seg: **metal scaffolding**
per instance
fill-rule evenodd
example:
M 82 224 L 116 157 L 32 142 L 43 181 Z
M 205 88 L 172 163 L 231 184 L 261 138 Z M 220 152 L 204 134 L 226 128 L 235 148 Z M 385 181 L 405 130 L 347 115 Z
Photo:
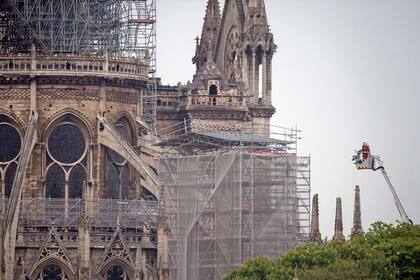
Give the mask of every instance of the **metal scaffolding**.
M 97 199 L 84 202 L 88 204 L 90 224 L 92 228 L 113 228 L 120 227 L 121 229 L 140 230 L 146 224 L 155 230 L 158 220 L 158 202 L 151 201 L 129 200 Z M 83 199 L 61 199 L 41 198 L 39 199 L 23 199 L 20 204 L 21 212 L 19 219 L 19 226 L 27 228 L 47 228 L 51 226 L 62 228 L 77 228 L 80 222 L 82 211 Z M 4 218 L 8 200 L 4 198 L 0 198 L 0 219 Z
M 202 155 L 179 157 L 165 157 L 160 159 L 159 172 L 161 182 L 165 187 L 165 192 L 169 229 L 169 255 L 173 278 L 181 280 L 196 279 L 222 279 L 226 270 L 237 267 L 248 257 L 264 256 L 275 258 L 296 245 L 307 241 L 309 225 L 310 171 L 310 159 L 306 157 L 298 157 L 294 154 L 280 153 L 252 153 L 244 151 L 237 151 L 224 154 Z
M 70 53 L 75 54 L 100 55 L 107 51 L 110 56 L 137 58 L 142 62 L 146 62 L 149 66 L 149 73 L 150 81 L 143 93 L 143 119 L 154 128 L 156 116 L 156 0 L 20 0 L 1 0 L 0 5 L 0 52 L 11 53 L 22 53 L 29 52 L 33 43 L 38 51 L 46 53 Z

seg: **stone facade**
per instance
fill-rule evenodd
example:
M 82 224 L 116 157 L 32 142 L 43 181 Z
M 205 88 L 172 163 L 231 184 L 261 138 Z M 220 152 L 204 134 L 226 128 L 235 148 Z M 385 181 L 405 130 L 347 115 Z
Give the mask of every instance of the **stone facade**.
M 222 16 L 219 10 L 219 2 L 215 0 L 209 0 L 207 6 L 201 38 L 197 38 L 196 52 L 192 62 L 196 64 L 197 70 L 192 83 L 172 87 L 158 85 L 158 123 L 163 134 L 178 131 L 184 126 L 181 122 L 186 122 L 188 128 L 193 132 L 200 132 L 203 128 L 194 124 L 198 120 L 204 120 L 206 125 L 211 127 L 212 132 L 218 132 L 220 125 L 224 127 L 221 131 L 229 131 L 236 132 L 239 126 L 242 133 L 255 134 L 269 136 L 270 126 L 270 119 L 275 110 L 272 104 L 272 59 L 276 49 L 267 20 L 264 1 L 226 1 Z
M 111 57 L 105 52 L 101 54 L 44 54 L 32 47 L 31 53 L 9 54 L 3 52 L 0 56 L 0 217 L 1 223 L 0 280 L 23 279 L 170 279 L 167 263 L 167 229 L 162 208 L 158 204 L 159 198 L 157 174 L 152 158 L 159 153 L 158 148 L 152 145 L 151 129 L 143 121 L 143 94 L 147 89 L 149 69 L 146 58 Z M 186 132 L 237 132 L 269 136 L 270 117 L 276 112 L 271 102 L 271 61 L 276 50 L 266 17 L 264 0 L 226 0 L 222 15 L 218 0 L 209 0 L 201 38 L 197 39 L 197 48 L 193 61 L 198 68 L 191 84 L 172 86 L 157 85 L 157 131 L 161 136 L 182 134 Z
M 104 134 L 101 121 L 106 120 L 140 159 L 151 162 L 141 151 L 149 147 L 137 145 L 145 140 L 144 129 L 136 120 L 142 116 L 141 99 L 148 80 L 148 66 L 134 59 L 126 59 L 105 55 L 91 56 L 60 54 L 49 56 L 37 52 L 34 48 L 31 54 L 0 57 L 0 195 L 0 215 L 2 222 L 1 279 L 157 279 L 156 217 L 148 220 L 147 212 L 157 208 L 158 193 L 151 188 L 146 175 L 139 172 L 123 157 L 124 149 L 118 146 L 110 148 L 103 144 Z M 30 149 L 26 169 L 23 163 L 24 149 Z M 35 134 L 35 139 L 27 139 L 31 127 Z M 13 212 L 9 206 L 11 202 L 18 205 Z M 36 120 L 32 125 L 30 119 Z

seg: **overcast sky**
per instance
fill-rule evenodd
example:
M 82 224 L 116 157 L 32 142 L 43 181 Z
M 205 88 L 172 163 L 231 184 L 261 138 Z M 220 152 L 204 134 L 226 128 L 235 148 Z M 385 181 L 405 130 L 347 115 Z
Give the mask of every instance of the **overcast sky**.
M 378 220 L 393 222 L 399 218 L 392 196 L 380 171 L 357 171 L 352 164 L 351 159 L 355 149 L 360 147 L 363 141 L 368 141 L 374 154 L 380 155 L 408 214 L 416 224 L 420 222 L 420 68 L 420 0 L 266 0 L 269 23 L 278 48 L 273 65 L 273 105 L 278 109 L 272 120 L 273 124 L 289 127 L 296 124 L 303 132 L 298 151 L 302 155 L 312 155 L 312 193 L 319 193 L 321 231 L 331 239 L 334 225 L 335 197 L 342 196 L 345 235 L 350 234 L 354 195 L 354 185 L 359 184 L 361 188 L 363 226 L 366 230 L 371 223 Z M 195 69 L 191 62 L 195 46 L 194 36 L 200 35 L 207 0 L 158 0 L 158 73 L 165 83 L 174 85 L 192 79 Z

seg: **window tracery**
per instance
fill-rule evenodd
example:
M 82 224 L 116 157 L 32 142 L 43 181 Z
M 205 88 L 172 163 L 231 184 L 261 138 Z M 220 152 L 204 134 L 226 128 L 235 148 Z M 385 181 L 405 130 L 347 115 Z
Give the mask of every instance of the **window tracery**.
M 17 164 L 19 157 L 21 149 L 21 135 L 18 130 L 15 126 L 11 119 L 4 115 L 0 115 L 0 197 L 4 196 L 9 197 L 10 195 L 14 179 L 17 167 Z
M 36 280 L 66 280 L 68 279 L 65 274 L 63 270 L 58 266 L 54 264 L 52 264 L 47 266 L 42 270 L 42 271 L 38 279 Z
M 130 168 L 128 163 L 126 159 L 116 152 L 110 149 L 107 149 L 106 156 L 106 180 L 107 192 L 108 198 L 117 199 L 128 199 L 129 191 L 131 184 L 131 179 Z M 133 135 L 130 124 L 126 117 L 121 117 L 114 124 L 115 128 L 118 132 L 128 143 L 133 144 Z
M 65 116 L 53 126 L 47 138 L 46 161 L 47 165 L 46 167 L 45 196 L 48 198 L 81 198 L 83 182 L 87 180 L 88 137 L 85 129 L 79 120 L 72 116 Z
M 229 34 L 227 38 L 225 49 L 225 79 L 230 83 L 235 83 L 238 77 L 237 73 L 238 71 L 238 56 L 239 50 L 240 36 L 237 28 L 233 27 Z
M 106 275 L 106 279 L 109 280 L 127 280 L 129 279 L 126 272 L 123 269 L 123 268 L 117 265 L 113 265 L 107 270 Z

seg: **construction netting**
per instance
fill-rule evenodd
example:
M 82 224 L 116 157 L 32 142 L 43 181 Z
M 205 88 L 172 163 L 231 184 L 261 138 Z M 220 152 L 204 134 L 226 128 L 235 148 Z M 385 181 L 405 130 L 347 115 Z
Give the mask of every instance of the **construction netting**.
M 164 187 L 169 229 L 169 257 L 173 280 L 222 279 L 227 269 L 239 267 L 244 260 L 249 257 L 264 256 L 275 259 L 290 248 L 307 241 L 307 231 L 309 227 L 310 167 L 310 159 L 289 154 L 254 154 L 242 152 L 235 153 L 166 158 L 161 158 L 159 164 L 159 177 Z

